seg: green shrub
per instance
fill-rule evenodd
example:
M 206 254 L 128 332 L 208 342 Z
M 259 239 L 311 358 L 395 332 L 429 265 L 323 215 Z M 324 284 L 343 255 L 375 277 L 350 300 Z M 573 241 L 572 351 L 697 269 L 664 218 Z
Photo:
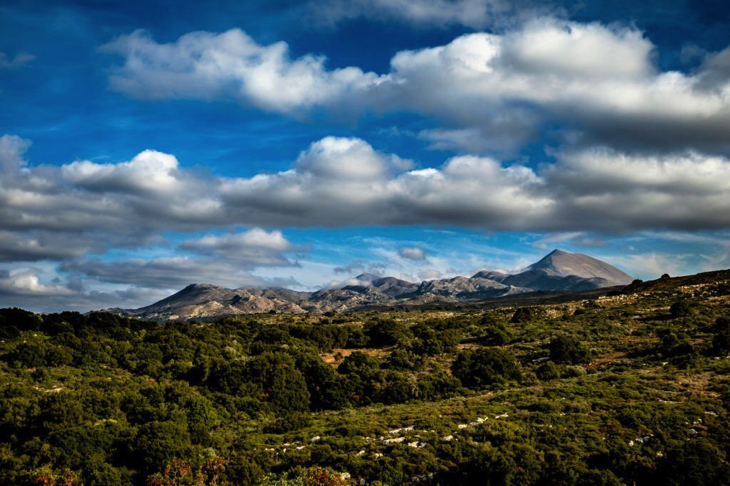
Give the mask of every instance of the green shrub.
M 521 376 L 520 369 L 513 355 L 507 351 L 491 348 L 480 348 L 475 350 L 466 350 L 459 353 L 451 368 L 454 376 L 460 379 L 465 386 L 478 388 L 490 385 L 502 383 L 511 380 L 519 380 Z
M 560 371 L 557 365 L 551 361 L 548 361 L 536 369 L 536 374 L 539 379 L 543 381 L 549 381 L 560 378 Z
M 670 306 L 670 314 L 672 318 L 678 318 L 690 316 L 692 313 L 692 309 L 690 303 L 685 300 L 681 300 L 674 303 Z
M 586 363 L 590 361 L 590 353 L 577 338 L 569 336 L 558 336 L 550 341 L 549 347 L 550 353 L 550 359 L 556 363 L 563 364 L 573 364 Z

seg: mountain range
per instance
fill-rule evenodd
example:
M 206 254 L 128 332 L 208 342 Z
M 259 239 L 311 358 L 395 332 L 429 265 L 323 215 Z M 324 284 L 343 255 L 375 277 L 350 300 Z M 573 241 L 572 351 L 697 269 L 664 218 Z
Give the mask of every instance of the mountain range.
M 413 306 L 437 303 L 460 303 L 534 292 L 576 292 L 630 284 L 634 280 L 631 276 L 604 262 L 587 255 L 555 250 L 520 272 L 513 274 L 483 270 L 470 277 L 458 277 L 414 283 L 392 277 L 384 277 L 365 273 L 354 278 L 357 284 L 311 292 L 303 292 L 280 288 L 246 288 L 230 289 L 207 284 L 191 284 L 180 291 L 151 305 L 137 309 L 107 309 L 126 316 L 162 321 L 173 320 L 211 319 L 224 316 L 273 312 L 282 313 L 296 313 L 356 310 L 376 306 L 408 305 Z

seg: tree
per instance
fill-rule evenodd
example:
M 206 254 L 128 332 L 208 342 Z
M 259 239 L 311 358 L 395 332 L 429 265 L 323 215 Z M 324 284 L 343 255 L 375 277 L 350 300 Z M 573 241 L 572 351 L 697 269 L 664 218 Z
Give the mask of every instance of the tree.
M 727 354 L 730 350 L 730 319 L 721 317 L 717 319 L 715 324 L 716 334 L 714 337 L 712 342 L 713 346 L 713 351 L 717 354 Z
M 560 378 L 560 372 L 557 366 L 552 361 L 548 361 L 540 366 L 536 371 L 536 374 L 539 379 L 543 381 L 549 381 Z
M 531 309 L 527 307 L 522 307 L 517 309 L 510 320 L 511 323 L 523 323 L 528 322 L 533 319 L 533 315 Z
M 291 356 L 285 353 L 277 352 L 266 352 L 247 362 L 246 371 L 248 379 L 261 387 L 263 396 L 274 410 L 283 413 L 308 410 L 310 403 L 310 394 L 307 388 L 305 380 L 301 372 L 295 368 L 295 364 Z
M 685 300 L 681 300 L 672 304 L 670 308 L 670 314 L 672 318 L 686 317 L 692 314 L 692 309 L 689 303 Z
M 402 344 L 412 336 L 404 323 L 400 322 L 388 319 L 389 320 L 379 320 L 366 326 L 365 330 L 370 339 L 370 346 L 375 347 L 392 346 L 398 344 Z
M 521 376 L 519 367 L 513 355 L 507 351 L 491 348 L 480 348 L 475 350 L 466 350 L 459 353 L 452 366 L 452 374 L 461 380 L 464 385 L 477 388 L 485 386 L 504 382 L 510 380 L 519 380 Z
M 549 347 L 550 351 L 550 359 L 556 363 L 565 364 L 575 364 L 586 363 L 590 361 L 590 353 L 579 340 L 573 337 L 565 336 L 558 336 L 550 341 Z
M 187 457 L 190 444 L 190 438 L 185 424 L 171 421 L 158 422 L 154 421 L 142 425 L 139 429 L 134 446 L 138 460 L 144 465 L 144 469 L 149 473 L 163 468 L 177 457 Z

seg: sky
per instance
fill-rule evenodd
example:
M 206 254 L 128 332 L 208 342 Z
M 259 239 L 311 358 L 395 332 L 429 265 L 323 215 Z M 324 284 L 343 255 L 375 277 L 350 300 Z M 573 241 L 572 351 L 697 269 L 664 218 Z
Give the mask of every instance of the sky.
M 364 271 L 414 281 L 473 274 L 482 268 L 517 272 L 555 248 L 589 254 L 644 280 L 730 267 L 730 4 L 725 0 L 602 1 L 464 0 L 334 0 L 218 2 L 73 0 L 5 1 L 0 4 L 0 307 L 15 306 L 41 312 L 144 306 L 195 282 L 231 287 L 280 286 L 308 291 L 341 285 Z

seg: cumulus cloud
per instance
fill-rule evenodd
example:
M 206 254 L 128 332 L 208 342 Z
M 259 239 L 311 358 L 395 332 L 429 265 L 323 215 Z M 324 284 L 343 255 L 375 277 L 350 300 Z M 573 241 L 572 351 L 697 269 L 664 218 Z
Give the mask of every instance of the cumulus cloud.
M 0 271 L 0 295 L 23 296 L 45 296 L 68 295 L 72 293 L 71 289 L 58 285 L 46 285 L 41 282 L 36 270 L 32 268 L 21 267 L 5 271 Z
M 287 240 L 280 231 L 274 231 L 268 232 L 259 228 L 254 228 L 245 232 L 222 235 L 207 235 L 201 238 L 185 241 L 180 247 L 181 249 L 225 259 L 240 266 L 244 266 L 250 268 L 258 266 L 288 266 L 293 264 L 285 257 L 285 252 L 301 251 L 305 248 L 294 245 Z
M 17 170 L 26 165 L 26 161 L 24 160 L 23 156 L 30 146 L 31 142 L 16 135 L 10 135 L 6 134 L 0 137 L 0 169 L 6 177 L 16 172 Z
M 422 248 L 416 247 L 405 247 L 398 250 L 398 254 L 402 257 L 412 260 L 420 261 L 424 261 L 426 258 L 426 252 Z
M 119 54 L 125 58 L 125 64 L 114 70 L 110 78 L 112 88 L 132 96 L 150 99 L 193 98 L 233 100 L 272 112 L 291 113 L 336 100 L 352 91 L 361 91 L 378 82 L 378 76 L 353 67 L 333 70 L 326 70 L 323 56 L 308 55 L 292 60 L 289 56 L 287 43 L 279 42 L 265 46 L 259 44 L 241 30 L 233 29 L 223 33 L 195 32 L 182 36 L 175 43 L 158 44 L 145 32 L 139 30 L 116 39 L 100 48 L 102 52 Z
M 9 270 L 0 270 L 0 305 L 25 308 L 38 312 L 56 312 L 64 310 L 86 311 L 93 309 L 116 307 L 137 308 L 168 296 L 170 291 L 151 288 L 132 286 L 125 288 L 105 288 L 87 289 L 80 281 L 76 280 L 64 283 L 55 278 L 53 282 L 43 282 L 48 273 L 38 268 L 20 267 Z
M 484 146 L 494 151 L 515 146 L 536 134 L 543 125 L 559 123 L 578 134 L 584 144 L 596 142 L 621 147 L 643 147 L 669 151 L 686 148 L 727 148 L 730 137 L 730 78 L 728 74 L 728 50 L 708 55 L 703 65 L 693 74 L 658 70 L 653 61 L 656 49 L 653 43 L 634 27 L 537 18 L 502 34 L 476 33 L 463 35 L 442 46 L 399 52 L 392 58 L 390 71 L 384 74 L 366 73 L 355 67 L 327 70 L 324 58 L 310 55 L 290 60 L 285 43 L 261 46 L 238 29 L 219 34 L 200 32 L 188 34 L 172 43 L 160 44 L 141 31 L 120 37 L 101 49 L 123 56 L 124 64 L 114 69 L 110 81 L 113 88 L 132 96 L 160 99 L 181 98 L 236 101 L 270 111 L 302 116 L 313 111 L 352 113 L 402 111 L 435 117 L 447 126 L 422 135 L 437 146 Z
M 62 174 L 64 178 L 76 186 L 92 190 L 115 192 L 135 192 L 139 191 L 158 192 L 170 192 L 180 187 L 180 178 L 178 174 L 178 161 L 174 156 L 151 150 L 145 150 L 130 161 L 116 164 L 99 164 L 88 161 L 77 161 L 62 167 Z
M 29 250 L 49 248 L 52 234 L 81 241 L 72 254 L 97 243 L 103 234 L 109 246 L 138 245 L 169 231 L 198 232 L 218 228 L 247 226 L 264 228 L 381 225 L 457 225 L 492 230 L 563 231 L 622 231 L 656 229 L 715 229 L 730 226 L 730 202 L 725 196 L 730 189 L 730 159 L 688 151 L 662 155 L 629 154 L 606 148 L 577 149 L 556 153 L 557 162 L 533 168 L 518 164 L 507 165 L 489 157 L 461 156 L 448 159 L 440 167 L 404 169 L 408 164 L 396 156 L 377 151 L 363 140 L 327 137 L 306 148 L 288 170 L 245 178 L 210 177 L 204 180 L 196 179 L 188 169 L 177 167 L 174 156 L 146 151 L 129 162 L 90 165 L 79 171 L 78 161 L 61 167 L 40 166 L 23 167 L 22 156 L 6 152 L 3 160 L 13 160 L 13 169 L 5 169 L 0 184 L 0 222 L 5 229 L 0 238 L 7 251 L 18 251 L 21 236 L 27 239 Z M 213 235 L 185 243 L 182 249 L 221 255 L 277 249 L 282 252 L 287 244 L 281 233 L 256 230 L 240 234 Z M 154 179 L 149 165 L 134 162 L 145 156 L 167 161 L 168 165 L 152 165 L 168 183 L 156 188 L 144 186 L 143 178 Z M 28 146 L 16 140 L 16 150 Z M 107 174 L 121 174 L 107 180 Z
M 579 227 L 621 232 L 645 228 L 672 228 L 690 230 L 727 227 L 730 222 L 723 214 L 729 210 L 727 194 L 730 189 L 730 160 L 724 157 L 703 155 L 693 152 L 670 155 L 629 155 L 609 149 L 601 148 L 563 154 L 558 163 L 545 169 L 544 177 L 552 183 L 555 193 L 553 197 L 561 203 L 556 209 L 555 221 L 563 220 L 564 228 Z

